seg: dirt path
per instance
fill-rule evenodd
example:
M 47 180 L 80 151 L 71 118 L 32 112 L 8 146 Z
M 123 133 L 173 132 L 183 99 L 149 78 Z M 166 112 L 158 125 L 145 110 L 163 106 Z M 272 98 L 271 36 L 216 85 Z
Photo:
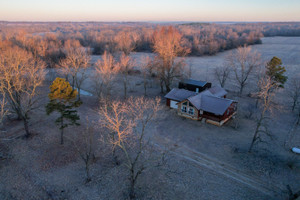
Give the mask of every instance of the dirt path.
M 170 152 L 177 156 L 185 159 L 192 162 L 200 168 L 204 167 L 210 170 L 222 175 L 235 181 L 241 183 L 250 187 L 266 195 L 275 199 L 281 199 L 284 190 L 286 189 L 282 186 L 272 183 L 268 182 L 252 175 L 251 176 L 225 163 L 223 163 L 208 155 L 195 151 L 184 145 L 180 145 L 175 149 L 170 150 Z M 158 146 L 162 146 L 162 140 L 158 140 L 155 136 L 155 141 Z M 169 147 L 172 142 L 168 142 Z

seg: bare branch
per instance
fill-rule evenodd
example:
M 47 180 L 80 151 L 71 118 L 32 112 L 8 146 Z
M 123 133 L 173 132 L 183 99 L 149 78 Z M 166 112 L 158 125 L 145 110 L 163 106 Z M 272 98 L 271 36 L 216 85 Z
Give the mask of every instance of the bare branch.
M 246 85 L 248 82 L 249 77 L 261 63 L 260 58 L 260 54 L 254 51 L 252 51 L 251 47 L 245 47 L 247 46 L 243 47 L 240 47 L 229 55 L 227 58 L 227 62 L 229 66 L 233 69 L 235 75 L 236 81 L 239 85 L 240 90 L 239 91 L 239 95 L 242 95 L 243 90 Z
M 2 94 L 4 94 L 6 99 L 10 106 L 12 111 L 17 114 L 18 118 L 23 120 L 27 138 L 30 134 L 28 128 L 29 112 L 35 108 L 36 102 L 36 97 L 38 93 L 37 88 L 42 85 L 45 75 L 44 69 L 46 65 L 42 61 L 36 58 L 30 53 L 17 47 L 9 47 L 1 52 L 0 57 L 0 90 Z
M 146 130 L 149 125 L 157 116 L 161 108 L 159 97 L 154 100 L 141 97 L 142 98 L 129 98 L 126 102 L 114 101 L 109 104 L 105 104 L 100 107 L 99 112 L 101 117 L 100 124 L 109 131 L 110 141 L 113 147 L 113 150 L 118 147 L 124 155 L 125 161 L 125 165 L 128 169 L 130 173 L 130 198 L 135 197 L 135 186 L 139 176 L 144 170 L 150 167 L 153 155 L 152 154 L 153 151 L 150 144 L 146 140 L 145 136 Z M 114 150 L 112 154 L 116 154 Z M 115 159 L 117 155 L 113 155 Z

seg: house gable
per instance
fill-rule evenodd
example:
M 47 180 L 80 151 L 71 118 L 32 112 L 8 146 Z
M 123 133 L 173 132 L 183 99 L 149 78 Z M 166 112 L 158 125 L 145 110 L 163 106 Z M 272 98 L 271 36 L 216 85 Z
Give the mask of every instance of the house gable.
M 198 112 L 199 112 L 196 107 L 187 100 L 184 100 L 182 101 L 178 103 L 177 102 L 178 108 L 178 114 L 182 116 L 196 120 L 198 120 Z

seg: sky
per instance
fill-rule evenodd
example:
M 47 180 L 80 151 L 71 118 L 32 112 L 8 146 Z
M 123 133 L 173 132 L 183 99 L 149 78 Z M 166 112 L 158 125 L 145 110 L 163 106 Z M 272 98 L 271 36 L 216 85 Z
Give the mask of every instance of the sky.
M 0 0 L 0 21 L 198 21 L 202 22 L 221 21 L 300 21 L 300 0 L 104 0 L 14 0 Z

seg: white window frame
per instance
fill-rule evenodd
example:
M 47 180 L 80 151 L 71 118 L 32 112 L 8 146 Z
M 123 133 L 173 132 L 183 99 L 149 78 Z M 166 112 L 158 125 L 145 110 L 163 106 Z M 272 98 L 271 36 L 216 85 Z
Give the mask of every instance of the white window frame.
M 194 115 L 195 111 L 194 108 L 189 107 L 188 113 L 191 115 Z
M 182 105 L 181 107 L 181 111 L 185 113 L 187 113 L 187 106 L 186 105 Z

